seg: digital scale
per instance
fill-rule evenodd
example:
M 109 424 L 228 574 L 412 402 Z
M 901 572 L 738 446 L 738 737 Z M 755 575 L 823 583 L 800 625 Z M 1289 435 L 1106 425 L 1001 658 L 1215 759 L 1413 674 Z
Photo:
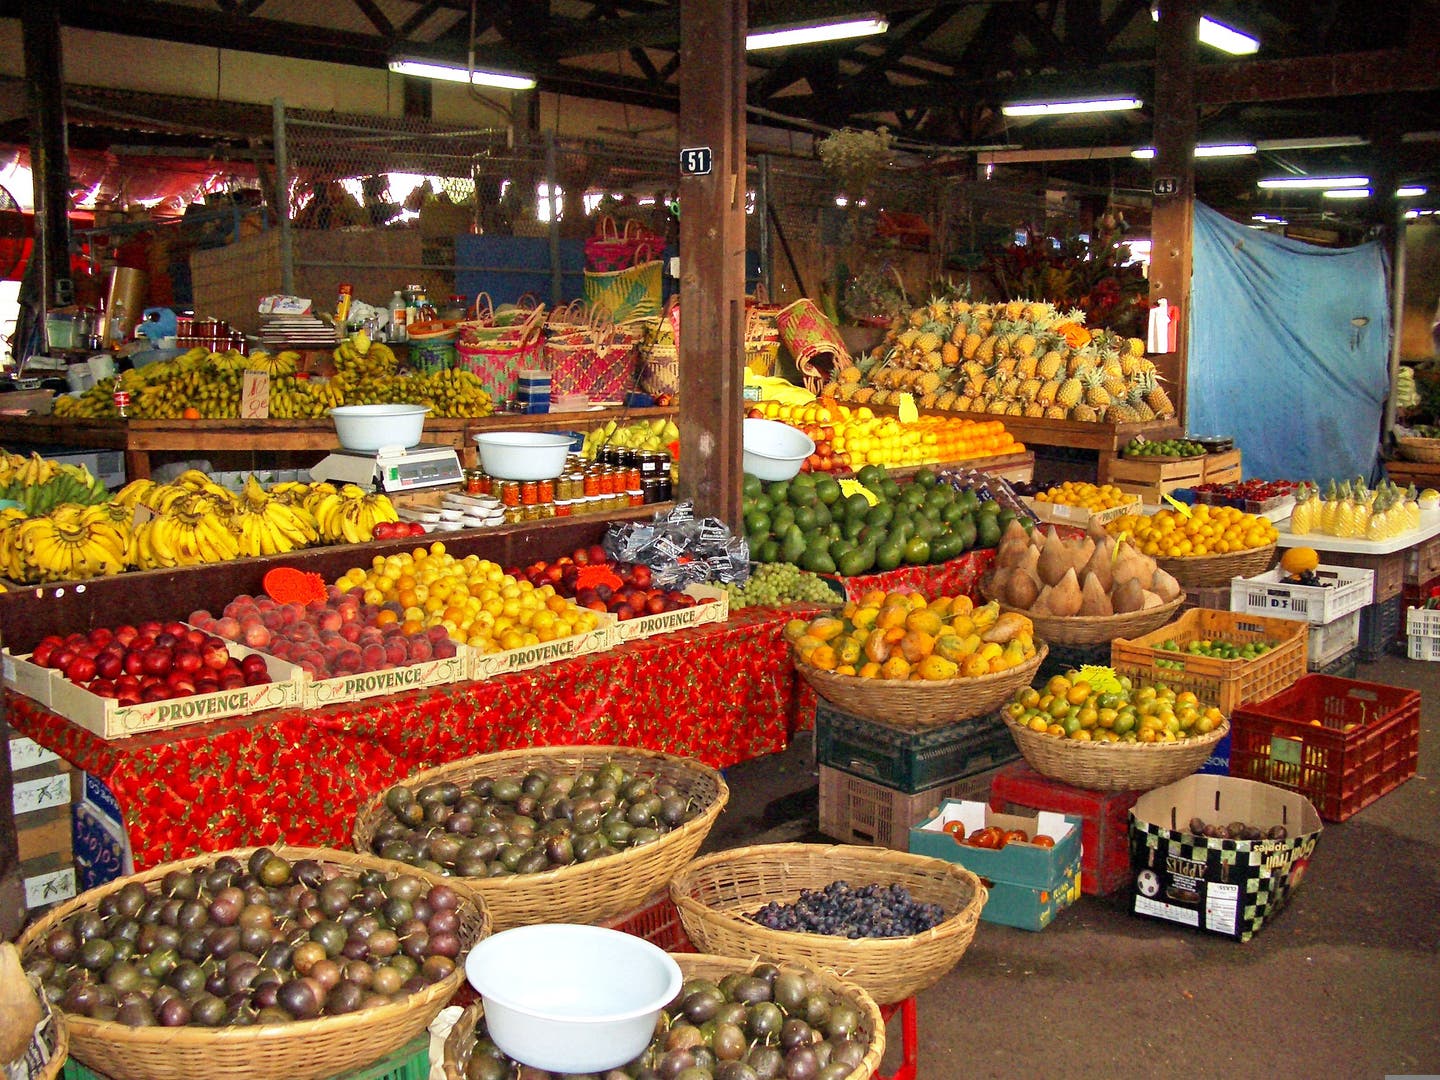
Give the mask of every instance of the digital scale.
M 387 493 L 407 492 L 420 489 L 462 483 L 463 475 L 457 452 L 450 447 L 419 444 L 412 447 L 383 447 L 377 451 L 337 450 L 309 470 L 313 480 L 355 484 L 364 487 L 374 486 Z

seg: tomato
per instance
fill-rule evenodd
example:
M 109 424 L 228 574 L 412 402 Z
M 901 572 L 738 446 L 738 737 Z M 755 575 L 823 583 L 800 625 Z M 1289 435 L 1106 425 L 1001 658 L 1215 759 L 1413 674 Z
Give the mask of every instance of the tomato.
M 1017 829 L 1003 831 L 1002 840 L 1002 847 L 1009 843 L 1029 843 L 1029 838 L 1027 833 L 1023 830 Z
M 1054 848 L 1055 842 L 1053 838 L 1044 834 L 1038 834 L 1029 842 L 1037 846 L 1047 848 Z
M 957 820 L 946 822 L 943 828 L 944 832 L 954 837 L 959 842 L 964 841 L 965 829 L 964 823 Z
M 1003 831 L 995 826 L 987 826 L 973 831 L 968 835 L 967 842 L 974 846 L 990 849 L 999 849 L 1003 844 Z

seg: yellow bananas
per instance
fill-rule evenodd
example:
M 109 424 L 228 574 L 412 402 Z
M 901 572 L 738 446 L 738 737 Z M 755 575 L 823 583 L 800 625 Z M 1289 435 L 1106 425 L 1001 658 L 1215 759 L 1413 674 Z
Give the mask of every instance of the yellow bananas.
M 113 521 L 104 507 L 65 504 L 45 515 L 9 521 L 4 527 L 3 549 L 8 574 L 22 582 L 80 580 L 117 573 L 124 569 L 128 538 L 123 526 Z
M 314 485 L 330 489 L 307 504 L 313 513 L 321 538 L 329 542 L 362 543 L 372 539 L 374 526 L 381 522 L 398 520 L 398 515 L 391 500 L 382 493 L 367 492 L 356 485 L 346 484 L 337 489 L 328 484 Z

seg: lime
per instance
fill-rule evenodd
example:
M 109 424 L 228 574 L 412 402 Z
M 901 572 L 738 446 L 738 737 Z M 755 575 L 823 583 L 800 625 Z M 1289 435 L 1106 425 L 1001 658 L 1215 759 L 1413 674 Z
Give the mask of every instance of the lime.
M 771 520 L 768 514 L 759 510 L 752 510 L 746 513 L 744 519 L 746 533 L 768 533 L 771 525 Z
M 763 488 L 763 482 L 757 477 L 751 474 L 745 474 L 742 483 L 742 495 L 748 498 L 752 498 L 762 494 Z
M 938 481 L 938 477 L 934 470 L 928 467 L 922 467 L 913 474 L 913 482 L 918 485 L 925 488 L 931 488 L 935 487 Z

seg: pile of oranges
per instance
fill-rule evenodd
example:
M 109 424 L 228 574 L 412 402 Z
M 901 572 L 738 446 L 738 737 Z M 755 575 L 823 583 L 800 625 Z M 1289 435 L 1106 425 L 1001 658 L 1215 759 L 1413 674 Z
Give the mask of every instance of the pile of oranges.
M 1234 507 L 1199 504 L 1188 508 L 1188 515 L 1169 508 L 1162 509 L 1151 515 L 1127 514 L 1110 522 L 1106 527 L 1112 536 L 1128 535 L 1133 543 L 1146 555 L 1166 557 L 1192 557 L 1224 554 L 1266 547 L 1276 542 L 1278 535 L 1276 528 L 1267 518 L 1246 513 Z
M 1098 484 L 1082 481 L 1066 481 L 1035 494 L 1035 502 L 1044 502 L 1087 509 L 1093 513 L 1138 502 L 1137 497 L 1110 484 Z

